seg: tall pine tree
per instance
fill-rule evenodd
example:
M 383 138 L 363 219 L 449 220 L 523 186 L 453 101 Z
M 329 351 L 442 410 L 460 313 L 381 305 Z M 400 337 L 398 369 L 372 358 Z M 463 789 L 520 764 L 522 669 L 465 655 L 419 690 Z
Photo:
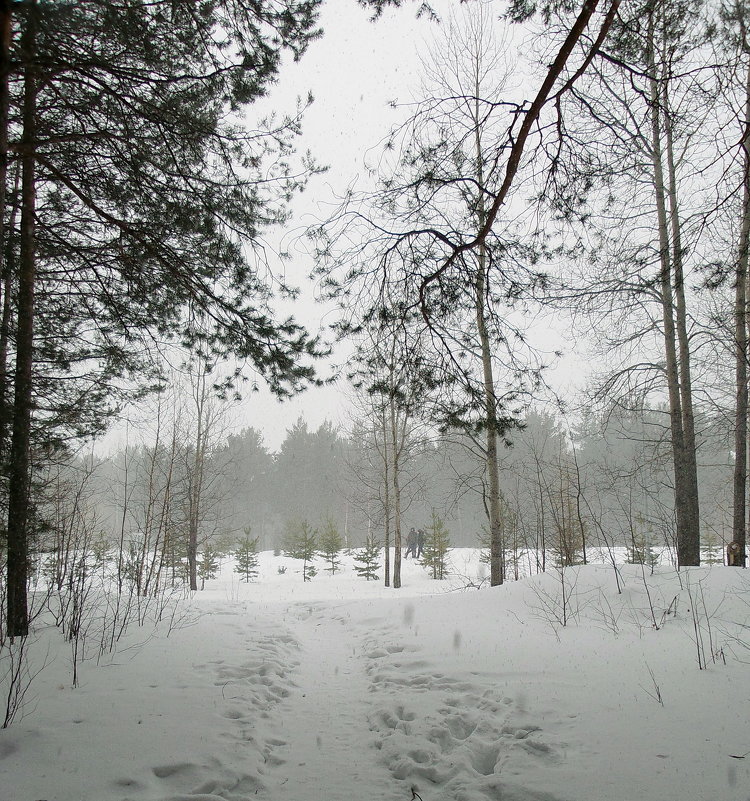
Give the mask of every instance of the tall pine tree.
M 318 347 L 293 320 L 276 321 L 269 307 L 271 289 L 265 278 L 262 249 L 253 247 L 265 225 L 285 220 L 285 202 L 304 181 L 305 166 L 295 169 L 290 159 L 291 141 L 299 130 L 299 115 L 252 126 L 241 124 L 243 108 L 264 93 L 276 75 L 284 49 L 299 57 L 315 34 L 317 0 L 293 0 L 284 4 L 230 0 L 164 0 L 116 3 L 95 0 L 85 3 L 23 3 L 2 5 L 3 52 L 0 61 L 0 143 L 4 196 L 3 283 L 0 365 L 0 452 L 8 505 L 8 631 L 11 637 L 28 633 L 25 591 L 33 491 L 30 482 L 31 447 L 62 445 L 68 438 L 101 430 L 122 399 L 153 386 L 161 378 L 155 344 L 170 341 L 204 355 L 237 355 L 264 376 L 278 394 L 288 394 L 313 377 L 309 359 Z M 20 196 L 11 186 L 11 179 L 20 169 Z

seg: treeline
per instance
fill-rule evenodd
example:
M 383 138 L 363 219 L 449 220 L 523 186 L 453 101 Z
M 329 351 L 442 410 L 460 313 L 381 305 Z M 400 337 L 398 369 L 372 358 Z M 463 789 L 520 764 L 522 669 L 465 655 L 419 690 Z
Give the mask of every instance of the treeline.
M 665 411 L 623 412 L 581 420 L 570 428 L 544 411 L 529 411 L 500 454 L 502 540 L 506 554 L 529 548 L 539 552 L 538 570 L 546 569 L 547 554 L 568 565 L 588 559 L 587 547 L 632 546 L 634 541 L 661 548 L 675 548 L 670 455 L 664 435 L 668 417 Z M 332 527 L 340 533 L 344 547 L 360 548 L 371 535 L 384 546 L 387 509 L 382 502 L 386 476 L 367 459 L 367 435 L 364 426 L 345 433 L 328 422 L 312 430 L 301 417 L 287 433 L 277 453 L 264 446 L 261 433 L 250 427 L 215 442 L 205 453 L 196 546 L 201 552 L 206 544 L 227 551 L 249 534 L 258 538 L 258 550 L 282 549 L 289 530 L 304 524 L 320 533 Z M 150 543 L 149 549 L 176 548 L 185 560 L 190 526 L 190 492 L 195 480 L 187 466 L 194 464 L 194 448 L 189 442 L 130 447 L 94 464 L 77 463 L 75 470 L 85 479 L 93 511 L 109 542 Z M 472 438 L 462 433 L 444 434 L 423 432 L 404 469 L 402 530 L 428 527 L 435 512 L 446 522 L 453 546 L 478 547 L 488 544 L 485 463 Z M 709 424 L 700 454 L 703 545 L 724 545 L 731 540 L 731 453 L 721 434 L 711 437 Z

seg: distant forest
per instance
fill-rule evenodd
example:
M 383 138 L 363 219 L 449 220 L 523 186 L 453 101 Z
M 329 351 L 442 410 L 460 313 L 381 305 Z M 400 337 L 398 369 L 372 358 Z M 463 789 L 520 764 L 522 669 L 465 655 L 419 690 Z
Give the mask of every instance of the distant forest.
M 664 431 L 666 413 L 622 411 L 599 418 L 593 416 L 569 429 L 550 414 L 530 411 L 500 452 L 504 549 L 543 548 L 567 555 L 566 561 L 580 561 L 586 546 L 629 545 L 635 542 L 674 549 L 674 512 L 669 443 Z M 257 538 L 260 551 L 280 548 L 288 531 L 305 522 L 319 531 L 333 522 L 347 547 L 362 547 L 369 533 L 383 544 L 387 510 L 382 462 L 366 427 L 347 433 L 327 423 L 312 431 L 302 417 L 287 433 L 278 452 L 270 452 L 258 431 L 249 427 L 206 448 L 201 473 L 197 539 L 199 546 L 229 550 L 245 533 Z M 124 449 L 103 460 L 78 460 L 65 471 L 69 497 L 94 517 L 101 532 L 112 541 L 159 537 L 188 530 L 196 495 L 195 447 L 170 441 Z M 481 450 L 467 433 L 442 434 L 432 431 L 413 437 L 402 467 L 402 531 L 427 526 L 434 511 L 445 521 L 452 546 L 488 546 L 485 474 Z M 731 496 L 732 456 L 725 437 L 705 423 L 700 454 L 703 547 L 717 549 L 731 540 Z

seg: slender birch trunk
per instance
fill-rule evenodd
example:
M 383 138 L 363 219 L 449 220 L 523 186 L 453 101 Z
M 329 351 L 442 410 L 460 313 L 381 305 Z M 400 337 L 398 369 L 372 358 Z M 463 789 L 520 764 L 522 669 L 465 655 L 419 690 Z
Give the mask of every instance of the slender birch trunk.
M 391 451 L 394 523 L 394 554 L 393 577 L 393 587 L 397 589 L 401 587 L 401 549 L 402 545 L 401 526 L 401 505 L 400 468 L 400 449 L 396 402 L 394 394 L 395 389 L 393 379 L 393 362 L 391 362 L 391 390 L 389 401 Z
M 504 569 L 499 471 L 498 466 L 498 438 L 497 399 L 495 387 L 490 338 L 487 325 L 488 255 L 485 240 L 481 240 L 477 253 L 477 268 L 475 286 L 475 315 L 481 355 L 485 414 L 485 467 L 488 485 L 488 500 L 487 509 L 490 534 L 490 586 L 501 585 L 504 581 Z M 472 121 L 474 126 L 475 176 L 479 193 L 476 204 L 477 228 L 482 231 L 486 220 L 484 161 L 484 152 L 481 139 L 481 122 L 480 100 L 482 87 L 480 82 L 481 54 L 479 45 L 475 48 L 473 68 L 474 98 Z
M 667 205 L 667 188 L 664 175 L 664 156 L 662 148 L 662 95 L 655 57 L 655 18 L 652 10 L 648 20 L 647 62 L 649 77 L 649 90 L 651 133 L 651 154 L 658 229 L 660 280 L 665 356 L 665 369 L 669 396 L 670 424 L 674 470 L 678 565 L 682 566 L 700 564 L 698 524 L 692 512 L 698 499 L 690 497 L 692 485 L 685 437 L 679 362 L 677 348 L 677 333 L 675 321 L 675 303 L 673 289 L 673 253 L 670 241 L 670 223 Z

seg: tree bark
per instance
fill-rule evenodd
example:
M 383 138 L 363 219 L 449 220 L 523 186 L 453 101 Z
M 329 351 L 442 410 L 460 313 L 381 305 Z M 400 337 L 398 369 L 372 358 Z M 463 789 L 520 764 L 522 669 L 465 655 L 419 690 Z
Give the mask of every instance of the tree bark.
M 401 528 L 401 492 L 399 470 L 400 449 L 395 391 L 393 379 L 393 362 L 391 362 L 391 393 L 389 399 L 392 464 L 393 507 L 394 511 L 394 553 L 393 576 L 393 586 L 396 590 L 401 587 L 401 549 L 402 545 Z
M 11 281 L 10 258 L 12 252 L 9 246 L 13 227 L 12 222 L 6 230 L 7 186 L 9 161 L 8 156 L 9 92 L 10 57 L 10 46 L 12 34 L 12 0 L 0 0 L 0 211 L 0 293 L 2 293 L 2 309 L 0 321 L 0 465 L 5 461 L 9 426 L 8 403 L 9 385 L 8 362 L 8 350 L 10 315 L 11 311 L 10 300 Z
M 485 400 L 486 428 L 486 466 L 488 481 L 488 513 L 490 529 L 490 586 L 501 585 L 504 581 L 504 570 L 501 511 L 500 506 L 500 489 L 497 446 L 498 438 L 498 426 L 495 391 L 489 339 L 484 314 L 484 300 L 479 296 L 484 294 L 484 244 L 479 247 L 479 257 L 480 265 L 478 270 L 477 291 L 477 321 L 481 346 Z
M 16 225 L 20 206 L 20 196 L 19 192 L 21 175 L 20 163 L 16 162 L 13 205 L 8 216 L 7 226 L 3 225 L 4 237 L 3 249 L 4 257 L 0 279 L 2 283 L 2 309 L 0 313 L 0 465 L 4 465 L 8 456 L 9 435 L 12 419 L 11 373 L 9 363 L 9 348 L 14 315 L 12 292 L 17 269 L 15 254 Z M 7 206 L 7 190 L 5 194 Z
M 8 514 L 7 600 L 7 630 L 10 637 L 27 636 L 29 624 L 27 589 L 30 522 L 30 451 L 31 441 L 33 348 L 35 301 L 35 137 L 37 77 L 34 63 L 36 39 L 36 1 L 32 0 L 28 6 L 28 19 L 22 45 L 25 68 L 23 107 L 23 128 L 21 144 L 22 190 L 16 343 L 16 364 L 14 382 L 14 409 L 9 469 Z
M 673 143 L 673 126 L 670 108 L 668 83 L 664 80 L 662 98 L 667 156 L 669 211 L 672 245 L 672 256 L 675 309 L 675 321 L 677 336 L 679 371 L 679 382 L 683 432 L 685 497 L 687 504 L 685 512 L 686 537 L 683 543 L 681 564 L 700 565 L 700 525 L 696 442 L 692 390 L 690 348 L 684 280 L 683 254 L 676 171 Z
M 384 512 L 385 516 L 384 525 L 384 586 L 390 587 L 390 526 L 391 514 L 390 491 L 390 461 L 388 441 L 388 430 L 386 418 L 386 411 L 384 407 L 381 411 L 383 437 L 384 491 Z
M 497 399 L 495 389 L 490 338 L 487 326 L 487 303 L 486 296 L 489 279 L 486 240 L 482 239 L 479 243 L 477 251 L 477 269 L 475 287 L 476 321 L 481 353 L 486 431 L 485 463 L 488 485 L 488 519 L 490 531 L 490 586 L 496 586 L 504 583 L 504 568 L 500 498 L 500 488 L 497 445 L 498 439 Z M 475 173 L 479 194 L 476 202 L 478 230 L 482 230 L 486 223 L 484 164 L 484 153 L 481 140 L 481 124 L 479 102 L 481 91 L 479 76 L 479 52 L 476 56 L 474 80 L 474 108 L 473 113 L 475 158 L 476 162 Z
M 198 536 L 204 502 L 203 494 L 206 465 L 206 455 L 211 426 L 208 417 L 207 401 L 209 391 L 207 376 L 207 368 L 199 363 L 194 377 L 191 376 L 192 388 L 196 414 L 196 429 L 189 495 L 189 511 L 187 553 L 189 585 L 190 590 L 197 591 L 197 566 Z
M 733 565 L 745 567 L 746 563 L 747 529 L 747 465 L 748 443 L 748 363 L 750 356 L 748 345 L 748 255 L 750 248 L 750 61 L 746 70 L 745 127 L 742 141 L 743 155 L 743 186 L 742 217 L 735 277 L 735 351 L 736 373 L 735 442 L 735 457 L 733 481 L 733 517 L 732 540 L 739 544 L 739 557 Z
M 692 511 L 697 503 L 697 498 L 691 498 L 690 460 L 687 455 L 680 381 L 680 365 L 677 352 L 677 332 L 675 322 L 675 304 L 672 285 L 673 277 L 673 254 L 670 241 L 670 225 L 667 207 L 667 189 L 664 176 L 662 141 L 662 94 L 660 90 L 655 53 L 656 40 L 654 11 L 650 12 L 648 22 L 647 60 L 649 76 L 651 136 L 651 155 L 658 227 L 660 282 L 665 353 L 665 369 L 669 395 L 670 425 L 674 472 L 678 565 L 683 566 L 700 564 L 698 521 Z

